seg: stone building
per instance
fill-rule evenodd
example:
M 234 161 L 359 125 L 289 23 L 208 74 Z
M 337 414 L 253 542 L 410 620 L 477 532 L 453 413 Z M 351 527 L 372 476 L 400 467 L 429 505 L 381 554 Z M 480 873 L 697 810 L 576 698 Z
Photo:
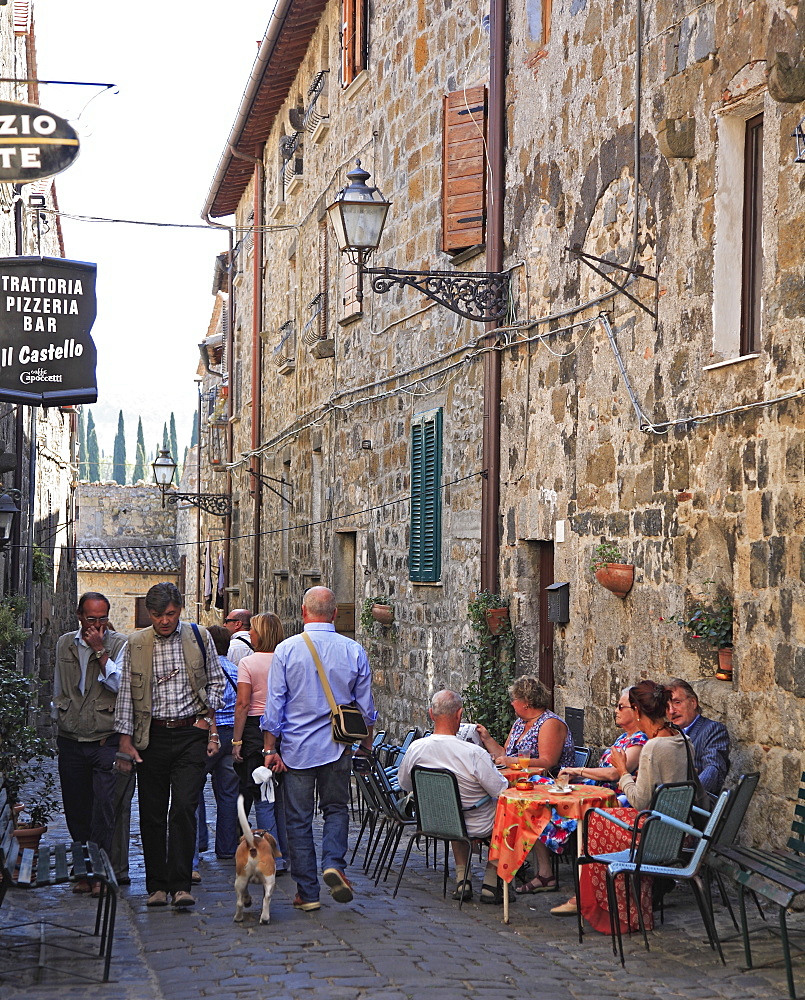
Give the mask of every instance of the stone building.
M 184 557 L 178 554 L 176 545 L 177 523 L 177 507 L 163 505 L 160 490 L 155 486 L 121 486 L 115 482 L 97 483 L 81 483 L 78 488 L 78 512 L 76 533 L 78 592 L 97 591 L 108 597 L 111 603 L 111 619 L 117 631 L 127 633 L 151 623 L 143 604 L 148 588 L 159 582 L 173 582 L 184 592 Z
M 0 404 L 0 476 L 4 490 L 19 490 L 19 514 L 13 519 L 11 544 L 0 556 L 0 591 L 25 595 L 27 606 L 24 624 L 32 630 L 23 655 L 25 673 L 42 679 L 42 703 L 49 703 L 53 652 L 57 637 L 75 623 L 76 574 L 74 550 L 74 496 L 77 422 L 73 408 L 44 408 Z M 0 184 L 0 257 L 25 256 L 65 257 L 60 220 L 52 213 L 58 206 L 54 179 L 50 178 L 23 185 Z M 0 8 L 0 65 L 3 78 L 37 79 L 33 2 L 29 0 L 13 0 Z M 0 82 L 1 99 L 38 105 L 39 89 L 35 82 L 17 84 Z
M 235 500 L 227 575 L 239 583 L 238 603 L 276 610 L 293 630 L 302 589 L 320 580 L 334 588 L 344 608 L 343 627 L 365 598 L 382 593 L 395 607 L 396 641 L 368 638 L 383 726 L 397 732 L 423 719 L 429 693 L 443 684 L 462 690 L 478 668 L 467 652 L 466 601 L 479 589 L 498 591 L 511 602 L 519 670 L 539 673 L 552 689 L 557 709 L 583 709 L 585 740 L 602 746 L 614 737 L 609 719 L 620 688 L 642 677 L 684 676 L 698 688 L 704 709 L 731 725 L 735 769 L 761 769 L 756 815 L 770 816 L 778 839 L 787 827 L 802 765 L 805 578 L 801 273 L 804 171 L 792 133 L 803 116 L 805 8 L 757 0 L 696 5 L 531 0 L 374 6 L 359 0 L 279 0 L 203 208 L 211 220 L 235 216 L 220 364 L 226 379 L 225 477 Z M 325 213 L 358 156 L 392 206 L 373 266 L 420 271 L 482 270 L 510 275 L 510 312 L 494 329 L 466 320 L 408 287 L 356 296 L 356 271 L 339 254 Z M 734 609 L 733 680 L 715 680 L 715 651 L 677 625 L 703 591 Z M 589 568 L 600 542 L 611 542 L 634 568 L 634 586 L 623 600 L 598 586 Z M 569 620 L 550 622 L 546 586 L 569 583 Z M 202 462 L 202 490 L 222 479 Z

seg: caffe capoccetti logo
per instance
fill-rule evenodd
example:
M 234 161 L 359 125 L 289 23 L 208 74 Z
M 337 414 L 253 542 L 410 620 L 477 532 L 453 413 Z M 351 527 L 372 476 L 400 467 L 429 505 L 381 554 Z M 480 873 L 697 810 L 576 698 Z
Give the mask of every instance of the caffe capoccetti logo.
M 41 257 L 0 258 L 0 400 L 28 405 L 61 406 L 97 402 L 96 368 L 97 352 L 90 334 L 96 315 L 96 264 Z
M 74 129 L 63 119 L 37 106 L 0 100 L 0 181 L 8 183 L 26 183 L 56 174 L 67 168 L 79 154 L 79 139 Z

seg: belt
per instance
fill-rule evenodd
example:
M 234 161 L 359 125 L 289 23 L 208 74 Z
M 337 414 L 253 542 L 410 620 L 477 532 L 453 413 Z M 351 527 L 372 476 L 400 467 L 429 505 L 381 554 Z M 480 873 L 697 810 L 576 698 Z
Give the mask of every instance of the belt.
M 163 719 L 151 718 L 151 725 L 161 728 L 174 729 L 191 727 L 196 723 L 198 716 L 189 716 L 189 717 L 170 719 Z

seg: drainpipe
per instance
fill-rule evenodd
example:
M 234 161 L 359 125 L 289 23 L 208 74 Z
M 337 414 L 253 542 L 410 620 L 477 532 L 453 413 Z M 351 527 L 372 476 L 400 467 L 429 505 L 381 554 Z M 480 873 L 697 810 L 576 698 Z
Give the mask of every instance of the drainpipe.
M 262 344 L 260 336 L 262 324 L 262 286 L 263 162 L 259 156 L 250 156 L 241 152 L 230 144 L 229 149 L 233 156 L 254 164 L 253 201 L 253 224 L 254 228 L 253 259 L 252 388 L 251 429 L 251 448 L 254 453 L 261 443 L 261 404 Z M 258 477 L 253 477 L 252 495 L 254 499 L 253 522 L 253 590 L 252 605 L 256 610 L 260 605 L 260 577 L 261 483 Z M 252 458 L 252 468 L 260 472 L 260 456 L 255 454 Z
M 488 201 L 486 247 L 486 271 L 499 273 L 503 267 L 503 235 L 504 213 L 506 74 L 505 60 L 506 0 L 490 0 L 490 47 L 488 141 L 489 158 L 488 169 Z M 483 466 L 485 473 L 482 486 L 481 537 L 481 590 L 497 593 L 499 588 L 499 541 L 501 397 L 501 353 L 495 349 L 484 354 L 483 417 Z M 487 324 L 487 330 L 493 329 L 496 324 Z

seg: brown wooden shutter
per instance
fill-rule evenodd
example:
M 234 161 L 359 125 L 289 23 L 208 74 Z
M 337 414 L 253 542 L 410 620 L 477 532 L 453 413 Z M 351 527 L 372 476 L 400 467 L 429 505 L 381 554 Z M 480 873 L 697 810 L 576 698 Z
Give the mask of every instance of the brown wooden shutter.
M 367 9 L 366 0 L 343 0 L 342 45 L 342 82 L 345 87 L 365 68 L 367 21 Z
M 484 243 L 486 203 L 485 195 L 486 167 L 485 147 L 487 107 L 486 88 L 482 86 L 450 93 L 444 99 L 443 156 L 443 250 L 453 252 Z
M 361 315 L 362 309 L 357 297 L 357 287 L 358 271 L 356 265 L 345 260 L 343 266 L 343 289 L 344 293 L 342 302 L 343 306 L 340 318 L 343 321 L 357 315 Z

